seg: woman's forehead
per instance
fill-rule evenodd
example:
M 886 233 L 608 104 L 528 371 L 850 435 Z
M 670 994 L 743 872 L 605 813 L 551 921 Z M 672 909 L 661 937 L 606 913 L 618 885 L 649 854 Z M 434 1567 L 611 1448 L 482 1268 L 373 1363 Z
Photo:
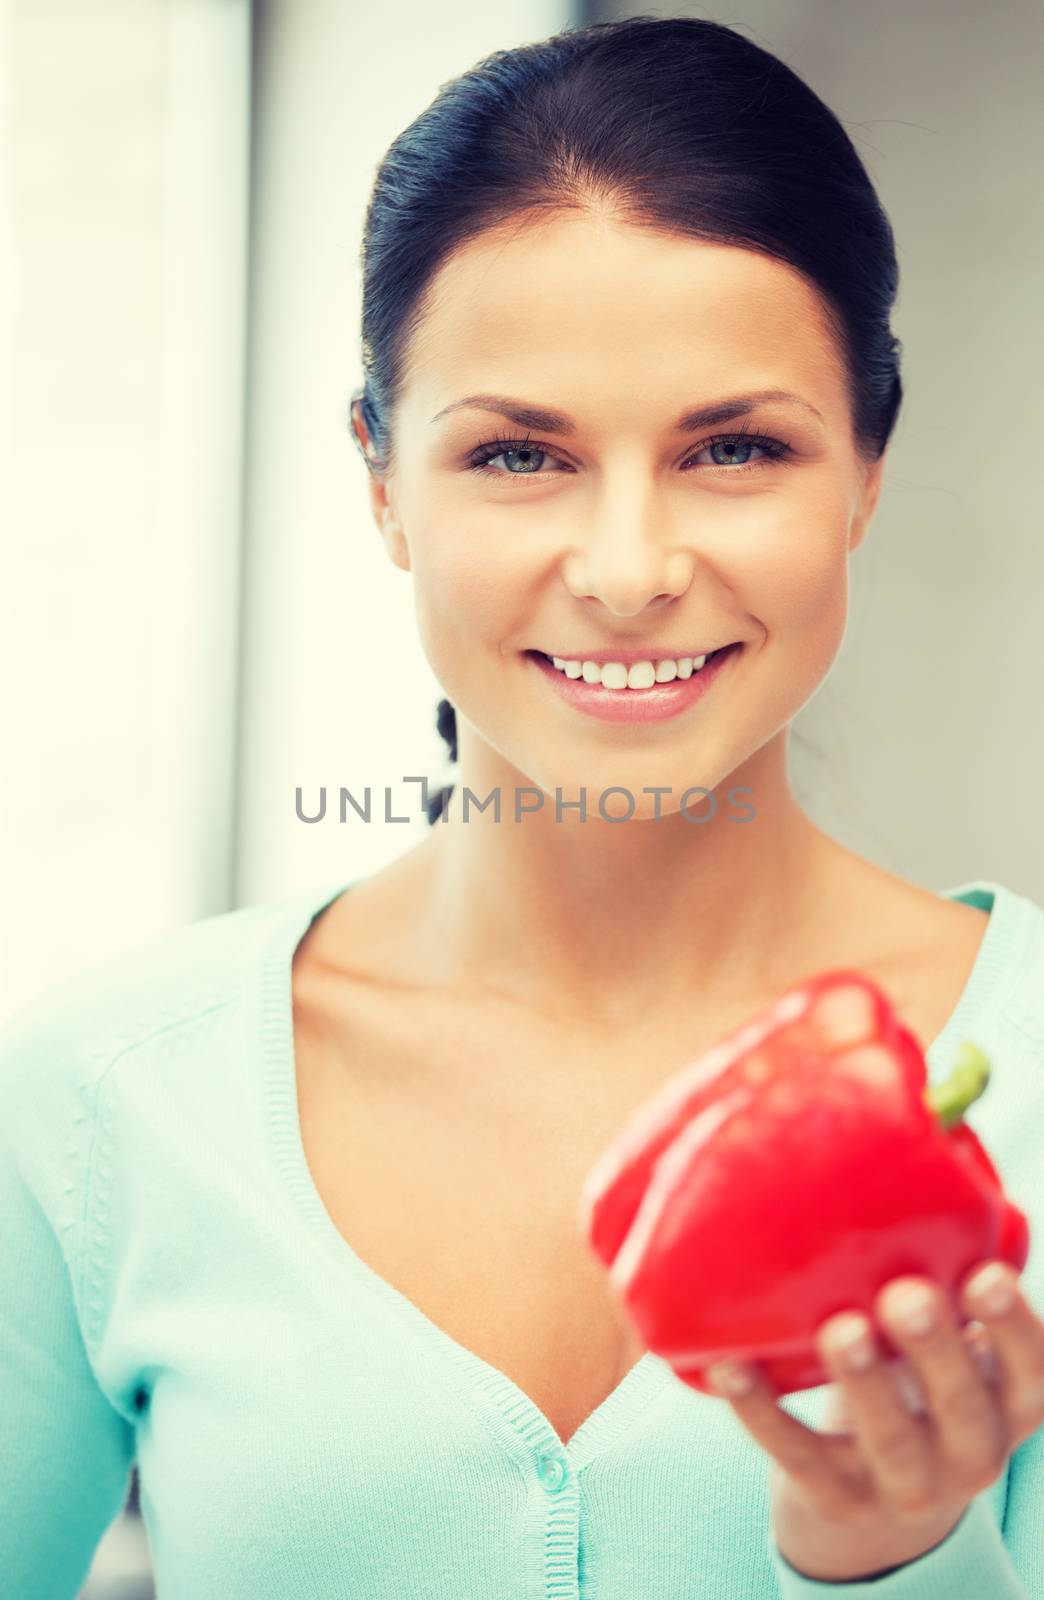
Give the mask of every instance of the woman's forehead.
M 416 419 L 428 425 L 438 413 L 474 391 L 554 397 L 578 370 L 604 381 L 629 386 L 636 400 L 661 401 L 675 378 L 697 399 L 753 387 L 794 389 L 816 407 L 839 382 L 839 353 L 820 293 L 795 268 L 752 250 L 617 224 L 571 214 L 526 230 L 479 237 L 454 252 L 433 279 L 406 364 L 406 388 L 417 391 Z

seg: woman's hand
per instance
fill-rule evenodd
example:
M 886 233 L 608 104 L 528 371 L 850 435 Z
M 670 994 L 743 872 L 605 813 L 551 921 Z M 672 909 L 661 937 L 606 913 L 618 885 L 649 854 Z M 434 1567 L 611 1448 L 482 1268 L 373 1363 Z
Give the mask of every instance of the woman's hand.
M 1044 1323 L 1021 1296 L 1017 1276 L 1005 1262 L 994 1261 L 973 1271 L 960 1290 L 959 1303 L 974 1323 L 958 1329 L 944 1287 L 929 1278 L 897 1277 L 883 1287 L 874 1304 L 874 1315 L 903 1354 L 902 1362 L 884 1360 L 867 1317 L 842 1311 L 820 1325 L 815 1339 L 821 1358 L 837 1382 L 831 1423 L 842 1430 L 819 1433 L 782 1410 L 757 1365 L 739 1369 L 754 1374 L 754 1387 L 744 1394 L 728 1393 L 717 1380 L 733 1363 L 721 1363 L 706 1374 L 754 1438 L 771 1456 L 772 1531 L 781 1554 L 800 1573 L 815 1580 L 840 1581 L 876 1576 L 925 1554 L 951 1533 L 972 1499 L 996 1481 L 1012 1451 L 1044 1422 Z M 904 1402 L 901 1380 L 905 1369 L 906 1386 L 913 1375 L 914 1402 Z

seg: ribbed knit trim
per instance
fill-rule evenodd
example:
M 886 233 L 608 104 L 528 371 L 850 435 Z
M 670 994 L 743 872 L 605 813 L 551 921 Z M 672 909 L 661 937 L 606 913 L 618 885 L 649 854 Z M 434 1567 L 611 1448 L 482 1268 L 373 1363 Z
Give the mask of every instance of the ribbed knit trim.
M 1018 957 L 1026 945 L 1023 935 L 1027 917 L 1035 910 L 1031 901 L 1000 884 L 986 880 L 973 880 L 942 892 L 943 897 L 979 907 L 990 914 L 972 970 L 953 1011 L 942 1029 L 928 1045 L 925 1054 L 929 1082 L 949 1074 L 958 1044 L 966 1037 L 974 1040 L 981 1017 L 987 1010 L 995 1014 L 1005 1006 L 1018 973 Z

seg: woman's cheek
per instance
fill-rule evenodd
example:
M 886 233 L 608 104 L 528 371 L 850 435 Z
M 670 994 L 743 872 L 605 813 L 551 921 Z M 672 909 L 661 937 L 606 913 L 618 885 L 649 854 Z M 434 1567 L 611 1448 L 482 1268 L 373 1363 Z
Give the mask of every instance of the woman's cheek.
M 422 645 L 434 670 L 446 683 L 455 666 L 463 667 L 465 682 L 474 668 L 475 660 L 491 650 L 499 650 L 502 640 L 512 633 L 512 597 L 518 595 L 520 571 L 507 550 L 499 554 L 492 539 L 472 530 L 429 528 L 411 541 L 411 562 L 416 617 Z
M 796 634 L 810 644 L 827 643 L 843 632 L 847 610 L 848 582 L 847 530 L 840 504 L 819 504 L 814 501 L 795 506 L 791 512 L 774 524 L 769 534 L 758 542 L 753 560 L 746 560 L 742 591 L 746 610 L 760 619 L 771 635 Z

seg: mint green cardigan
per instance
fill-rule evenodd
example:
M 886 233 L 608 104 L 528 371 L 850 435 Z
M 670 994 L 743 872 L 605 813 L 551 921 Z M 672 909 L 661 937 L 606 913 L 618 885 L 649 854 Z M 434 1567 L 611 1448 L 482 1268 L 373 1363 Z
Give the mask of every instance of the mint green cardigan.
M 161 1600 L 661 1600 L 1044 1600 L 1044 1428 L 1028 1438 L 940 1546 L 885 1577 L 836 1585 L 806 1579 L 783 1562 L 771 1538 L 765 1456 L 724 1401 L 695 1392 L 649 1351 L 564 1446 L 542 1411 L 511 1379 L 449 1336 L 356 1255 L 325 1211 L 304 1159 L 296 1102 L 290 980 L 291 955 L 312 920 L 347 888 L 343 885 L 207 918 L 54 985 L 10 1016 L 0 1033 L 0 1588 L 4 1600 L 74 1600 L 105 1529 L 122 1508 L 133 1460 Z M 998 883 L 978 882 L 945 893 L 992 911 L 974 969 L 954 1013 L 928 1050 L 930 1076 L 944 1075 L 960 1038 L 974 1037 L 995 1064 L 990 1090 L 969 1114 L 1034 1235 L 1023 1283 L 1036 1308 L 1044 1307 L 1044 909 Z M 791 1413 L 816 1425 L 826 1386 L 784 1398 Z

